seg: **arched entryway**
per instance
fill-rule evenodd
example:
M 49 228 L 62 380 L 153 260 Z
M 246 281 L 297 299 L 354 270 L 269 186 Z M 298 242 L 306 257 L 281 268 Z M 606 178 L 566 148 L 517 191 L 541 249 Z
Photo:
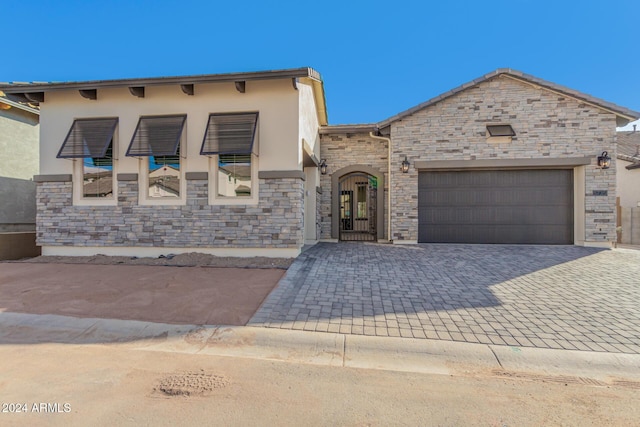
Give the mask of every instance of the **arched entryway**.
M 344 241 L 377 241 L 377 197 L 378 187 L 376 177 L 365 173 L 357 172 L 346 175 L 339 180 L 339 240 Z
M 336 171 L 332 176 L 332 237 L 342 241 L 376 241 L 384 236 L 384 175 L 375 169 L 362 165 L 355 165 Z

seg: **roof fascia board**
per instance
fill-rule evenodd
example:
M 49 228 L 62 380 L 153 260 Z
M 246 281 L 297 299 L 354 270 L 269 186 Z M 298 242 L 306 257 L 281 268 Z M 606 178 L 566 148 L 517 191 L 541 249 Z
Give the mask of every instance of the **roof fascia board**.
M 25 93 L 67 90 L 84 90 L 100 88 L 138 86 L 153 86 L 179 84 L 194 84 L 224 82 L 234 82 L 238 80 L 269 80 L 289 78 L 301 78 L 308 77 L 321 82 L 320 74 L 312 68 L 304 67 L 305 68 L 252 72 L 217 74 L 188 76 L 166 77 L 124 79 L 50 83 L 22 84 L 0 84 L 0 89 L 7 93 Z
M 23 104 L 16 102 L 4 97 L 0 97 L 0 103 L 3 103 L 22 110 L 39 116 L 40 115 L 40 111 L 39 110 Z
M 555 94 L 568 97 L 574 100 L 608 112 L 632 121 L 640 117 L 640 113 L 636 113 L 638 117 L 620 112 L 599 104 L 593 102 L 573 94 L 572 93 L 554 89 L 543 84 L 532 81 L 525 78 L 521 78 L 504 72 L 503 76 L 510 79 L 527 84 L 535 88 L 545 90 Z
M 626 161 L 634 163 L 640 162 L 640 157 L 631 156 L 623 154 L 617 153 L 616 157 L 617 159 Z
M 352 134 L 359 133 L 366 133 L 373 132 L 377 131 L 377 124 L 354 124 L 352 125 L 343 125 L 325 126 L 320 128 L 319 133 L 328 135 L 333 134 L 341 134 L 348 133 Z
M 316 107 L 317 118 L 320 126 L 324 126 L 328 124 L 328 116 L 326 104 L 326 100 L 324 92 L 323 84 L 322 80 L 313 76 L 309 76 L 305 77 L 301 77 L 299 82 L 302 83 L 310 84 L 312 88 L 314 98 L 314 102 Z M 315 75 L 319 76 L 316 71 Z M 312 71 L 316 70 L 310 69 Z
M 378 123 L 379 130 L 390 126 L 394 122 L 426 108 L 448 98 L 489 79 L 486 75 L 484 77 L 473 80 L 462 85 L 452 89 L 437 96 L 397 114 L 389 118 Z

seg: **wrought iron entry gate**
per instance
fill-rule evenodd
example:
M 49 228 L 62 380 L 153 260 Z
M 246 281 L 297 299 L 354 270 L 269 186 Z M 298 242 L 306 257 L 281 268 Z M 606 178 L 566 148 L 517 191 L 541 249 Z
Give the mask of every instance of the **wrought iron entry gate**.
M 377 198 L 377 181 L 376 177 L 363 173 L 353 173 L 342 178 L 339 183 L 339 239 L 342 241 L 376 241 L 377 237 L 377 232 L 376 228 L 377 220 L 376 204 Z

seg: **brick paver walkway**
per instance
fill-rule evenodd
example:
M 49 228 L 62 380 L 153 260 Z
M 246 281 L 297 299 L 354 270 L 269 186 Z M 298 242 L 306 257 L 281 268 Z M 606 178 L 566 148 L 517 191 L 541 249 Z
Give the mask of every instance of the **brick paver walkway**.
M 249 323 L 254 326 L 351 334 L 423 338 L 517 346 L 629 353 L 640 354 L 640 250 L 604 250 L 572 246 L 444 245 L 425 244 L 404 246 L 364 243 L 320 243 L 301 254 Z

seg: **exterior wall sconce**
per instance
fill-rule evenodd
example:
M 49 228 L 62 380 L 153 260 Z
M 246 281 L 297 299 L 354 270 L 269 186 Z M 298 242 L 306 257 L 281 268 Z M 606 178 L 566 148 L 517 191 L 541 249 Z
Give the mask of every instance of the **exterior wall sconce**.
M 407 156 L 404 157 L 406 158 L 402 161 L 401 165 L 401 169 L 402 173 L 408 173 L 410 164 L 407 158 Z
M 327 173 L 327 166 L 326 159 L 322 159 L 320 165 L 319 164 L 320 171 L 322 175 L 326 175 Z
M 597 157 L 597 162 L 598 166 L 602 169 L 608 169 L 610 166 L 611 159 L 608 155 L 608 151 L 603 151 L 601 155 Z

